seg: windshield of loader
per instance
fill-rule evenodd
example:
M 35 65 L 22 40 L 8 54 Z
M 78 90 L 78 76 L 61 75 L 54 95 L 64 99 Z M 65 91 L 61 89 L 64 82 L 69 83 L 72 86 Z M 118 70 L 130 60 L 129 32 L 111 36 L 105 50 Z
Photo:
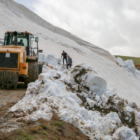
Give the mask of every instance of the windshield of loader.
M 17 36 L 13 36 L 15 35 L 12 33 L 6 33 L 5 36 L 4 44 L 7 45 L 14 45 L 23 46 L 27 47 L 28 45 L 28 35 L 26 34 L 17 34 Z
M 28 39 L 28 35 L 26 34 L 18 34 L 18 39 L 17 39 L 19 47 L 20 46 L 26 46 L 27 48 L 28 44 L 28 40 L 27 42 Z

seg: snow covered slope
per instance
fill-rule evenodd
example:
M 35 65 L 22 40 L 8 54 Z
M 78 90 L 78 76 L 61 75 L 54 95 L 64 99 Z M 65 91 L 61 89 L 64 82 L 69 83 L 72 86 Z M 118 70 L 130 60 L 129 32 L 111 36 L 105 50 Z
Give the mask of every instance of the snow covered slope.
M 120 96 L 128 100 L 128 101 L 135 102 L 139 105 L 140 105 L 139 98 L 140 100 L 140 77 L 138 73 L 134 76 L 133 74 L 117 64 L 117 62 L 113 56 L 108 52 L 98 47 L 80 39 L 77 37 L 63 30 L 52 25 L 41 18 L 29 10 L 25 7 L 17 3 L 12 0 L 0 0 L 0 38 L 3 38 L 5 31 L 10 30 L 24 31 L 28 31 L 39 35 L 40 39 L 39 45 L 41 50 L 42 48 L 45 54 L 53 54 L 57 57 L 60 57 L 61 54 L 64 49 L 72 58 L 73 60 L 73 65 L 76 65 L 82 63 L 86 63 L 91 66 L 94 71 L 99 75 L 100 75 L 105 79 L 106 79 L 108 86 L 108 90 L 110 90 L 116 88 Z
M 109 58 L 110 57 L 111 57 L 108 52 L 100 48 L 85 41 L 77 37 L 66 31 L 55 26 L 54 26 L 48 22 L 44 20 L 40 17 L 22 5 L 17 3 L 12 0 L 0 0 L 0 1 L 4 2 L 11 12 L 15 14 L 20 17 L 22 15 L 30 21 L 35 23 L 36 24 L 49 30 L 53 32 L 63 36 L 66 37 L 67 37 L 79 44 L 82 45 L 86 46 L 91 49 L 97 53 L 102 54 L 107 53 Z

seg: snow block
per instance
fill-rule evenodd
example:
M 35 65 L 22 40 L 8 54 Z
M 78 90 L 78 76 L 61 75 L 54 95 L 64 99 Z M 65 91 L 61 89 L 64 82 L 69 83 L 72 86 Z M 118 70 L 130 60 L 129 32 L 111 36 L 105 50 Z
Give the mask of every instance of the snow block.
M 94 71 L 86 64 L 83 64 L 75 66 L 72 72 L 71 73 L 71 77 L 76 84 L 79 84 L 86 89 L 91 91 L 95 93 L 95 94 L 99 94 L 100 95 L 105 93 L 107 89 L 107 82 Z
M 118 129 L 117 130 L 113 135 L 113 140 L 138 140 L 138 139 L 135 135 L 134 131 L 133 130 L 126 127 L 122 127 Z
M 136 75 L 136 69 L 134 65 L 133 60 L 129 60 L 123 61 L 122 58 L 118 57 L 117 58 L 117 62 L 120 66 L 124 67 L 127 71 L 133 73 L 131 74 Z

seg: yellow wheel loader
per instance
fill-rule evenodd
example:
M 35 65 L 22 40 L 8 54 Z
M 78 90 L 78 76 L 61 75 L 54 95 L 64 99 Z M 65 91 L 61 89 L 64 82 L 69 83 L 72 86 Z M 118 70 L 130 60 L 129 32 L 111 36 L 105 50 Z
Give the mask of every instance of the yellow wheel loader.
M 33 82 L 38 78 L 38 74 L 41 73 L 42 68 L 42 64 L 39 64 L 38 61 L 38 51 L 39 53 L 38 46 L 39 37 L 26 31 L 25 32 L 21 32 L 13 31 L 15 32 L 9 31 L 8 30 L 5 34 L 4 41 L 4 45 L 0 47 L 0 87 L 3 88 L 5 87 L 8 88 L 13 85 L 16 90 L 18 82 L 24 82 L 26 86 L 29 82 Z M 36 43 L 37 44 L 36 47 L 34 47 L 32 46 Z

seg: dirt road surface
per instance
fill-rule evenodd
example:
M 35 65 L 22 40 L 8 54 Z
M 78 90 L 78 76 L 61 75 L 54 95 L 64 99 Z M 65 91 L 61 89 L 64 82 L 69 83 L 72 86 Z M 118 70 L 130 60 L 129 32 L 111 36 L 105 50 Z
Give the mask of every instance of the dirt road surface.
M 23 86 L 18 86 L 18 87 L 15 91 L 14 88 L 0 90 L 0 129 L 1 131 L 3 127 L 5 130 L 4 124 L 5 126 L 5 122 L 7 126 L 8 120 L 10 120 L 12 116 L 9 114 L 7 115 L 8 110 L 20 100 L 25 96 L 26 88 L 21 87 Z
M 7 105 L 11 104 L 15 104 L 16 103 L 24 97 L 26 89 L 21 89 L 23 88 L 15 90 L 11 89 L 7 90 L 6 89 L 2 90 L 0 90 L 0 108 Z

